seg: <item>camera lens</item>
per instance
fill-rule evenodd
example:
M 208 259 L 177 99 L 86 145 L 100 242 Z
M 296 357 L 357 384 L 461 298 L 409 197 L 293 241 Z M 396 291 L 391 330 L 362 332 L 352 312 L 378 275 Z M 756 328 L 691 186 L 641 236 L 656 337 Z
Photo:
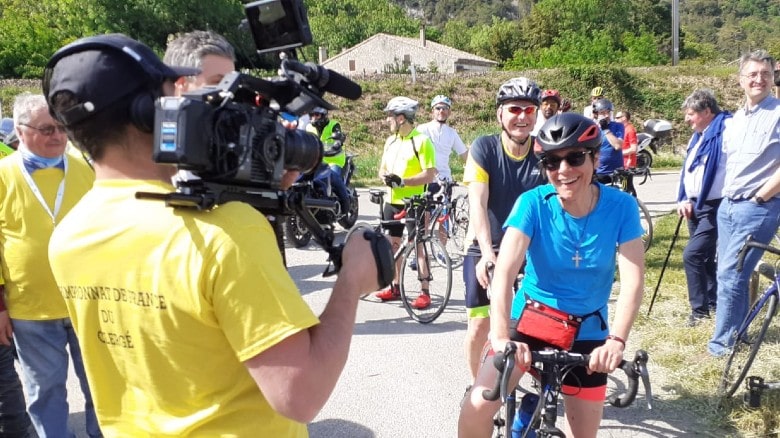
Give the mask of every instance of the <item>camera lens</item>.
M 286 130 L 285 137 L 284 166 L 285 170 L 295 170 L 304 173 L 308 173 L 317 168 L 322 159 L 323 153 L 323 148 L 321 143 L 318 138 L 311 134 L 301 130 Z

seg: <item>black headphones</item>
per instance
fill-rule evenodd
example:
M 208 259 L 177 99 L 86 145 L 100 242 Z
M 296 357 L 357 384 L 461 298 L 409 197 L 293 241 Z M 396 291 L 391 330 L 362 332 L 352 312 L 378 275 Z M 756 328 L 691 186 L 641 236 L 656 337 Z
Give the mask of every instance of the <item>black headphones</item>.
M 139 53 L 133 53 L 127 49 L 150 51 L 145 45 L 141 48 L 129 46 L 128 42 L 133 41 L 123 35 L 115 34 L 108 34 L 82 38 L 58 50 L 49 61 L 44 71 L 43 84 L 43 91 L 48 100 L 51 79 L 54 68 L 62 58 L 77 53 L 90 50 L 111 51 L 121 54 L 143 69 L 144 73 L 148 76 L 147 86 L 143 86 L 123 95 L 112 97 L 116 100 L 135 93 L 128 109 L 131 122 L 138 129 L 149 134 L 154 131 L 155 102 L 162 94 L 161 86 L 165 78 L 162 72 L 151 62 L 143 62 L 136 58 Z M 94 111 L 94 107 L 88 110 L 86 106 L 92 103 L 82 103 L 56 116 L 66 126 L 74 122 L 73 117 L 77 121 L 83 119 L 86 113 Z

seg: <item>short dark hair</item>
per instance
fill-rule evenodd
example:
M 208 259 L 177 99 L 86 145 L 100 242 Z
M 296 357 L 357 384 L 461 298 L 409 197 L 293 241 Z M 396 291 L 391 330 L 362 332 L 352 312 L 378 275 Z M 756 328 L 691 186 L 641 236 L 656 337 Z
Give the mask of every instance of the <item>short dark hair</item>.
M 108 144 L 121 144 L 127 133 L 127 127 L 133 124 L 130 115 L 130 109 L 132 102 L 136 95 L 130 95 L 117 100 L 101 111 L 88 118 L 76 123 L 66 126 L 68 136 L 79 150 L 86 153 L 94 160 L 101 160 Z M 50 101 L 51 109 L 56 112 L 62 112 L 80 102 L 72 92 L 66 91 L 60 91 Z

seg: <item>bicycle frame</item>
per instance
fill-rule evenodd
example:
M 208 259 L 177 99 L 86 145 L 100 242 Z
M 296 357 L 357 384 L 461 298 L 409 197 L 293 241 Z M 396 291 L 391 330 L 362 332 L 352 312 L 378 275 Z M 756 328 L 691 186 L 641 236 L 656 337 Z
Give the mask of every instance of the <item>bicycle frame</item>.
M 761 264 L 756 267 L 763 275 L 771 277 L 773 280 L 769 287 L 751 305 L 750 309 L 734 335 L 734 342 L 725 365 L 719 389 L 723 391 L 724 398 L 728 398 L 734 394 L 746 377 L 756 357 L 774 317 L 780 300 L 780 273 L 776 265 L 774 269 L 770 268 L 771 272 L 762 272 L 763 268 Z M 752 236 L 749 236 L 738 254 L 736 270 L 741 272 L 744 266 L 744 262 L 747 252 L 752 248 L 760 249 L 776 255 L 780 255 L 780 249 L 753 240 Z
M 532 369 L 538 373 L 539 391 L 540 400 L 529 424 L 539 438 L 552 437 L 565 437 L 565 433 L 555 426 L 558 409 L 558 400 L 561 390 L 563 377 L 572 368 L 578 366 L 587 366 L 590 359 L 589 355 L 556 350 L 544 350 L 540 351 L 532 351 Z M 647 367 L 648 355 L 644 350 L 638 350 L 632 361 L 622 361 L 619 368 L 624 371 L 629 379 L 629 385 L 625 394 L 619 396 L 614 394 L 607 399 L 615 407 L 625 407 L 631 404 L 636 396 L 640 378 L 645 389 L 648 409 L 652 409 L 652 394 Z M 508 382 L 515 365 L 516 343 L 508 342 L 504 351 L 494 356 L 493 364 L 499 371 L 494 388 L 483 392 L 483 397 L 487 400 L 496 400 L 500 396 L 503 404 L 512 397 L 508 389 Z M 514 409 L 507 409 L 507 416 L 505 423 L 510 428 L 514 421 Z M 517 387 L 512 392 L 517 393 Z

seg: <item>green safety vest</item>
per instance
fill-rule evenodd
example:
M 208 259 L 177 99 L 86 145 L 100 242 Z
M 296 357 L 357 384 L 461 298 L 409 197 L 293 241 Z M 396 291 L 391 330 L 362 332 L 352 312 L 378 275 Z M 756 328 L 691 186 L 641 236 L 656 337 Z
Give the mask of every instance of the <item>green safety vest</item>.
M 324 128 L 320 135 L 316 127 L 310 124 L 306 127 L 306 131 L 316 135 L 319 134 L 321 142 L 325 145 L 331 144 L 334 142 L 331 138 L 335 126 L 339 123 L 331 120 Z M 344 147 L 342 146 L 341 152 L 335 156 L 323 157 L 323 162 L 327 164 L 335 164 L 343 168 L 346 162 L 346 153 Z
M 13 153 L 15 150 L 9 146 L 1 142 L 0 143 L 0 158 L 7 156 Z

